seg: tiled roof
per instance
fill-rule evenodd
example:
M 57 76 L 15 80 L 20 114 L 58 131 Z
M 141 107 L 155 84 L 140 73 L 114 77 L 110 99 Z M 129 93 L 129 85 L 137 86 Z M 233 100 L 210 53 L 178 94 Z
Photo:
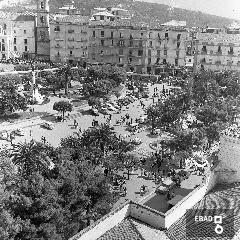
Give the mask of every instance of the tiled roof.
M 56 14 L 52 20 L 51 21 L 59 22 L 63 22 L 80 23 L 88 23 L 89 19 L 89 17 L 88 16 L 76 15 L 68 15 Z
M 230 185 L 218 185 L 208 194 L 199 202 L 192 209 L 234 209 L 234 225 L 235 233 L 239 232 L 240 228 L 240 207 L 239 203 L 240 195 L 240 184 L 235 183 Z M 166 232 L 167 236 L 172 240 L 187 240 L 186 235 L 186 222 L 187 214 L 186 214 L 172 225 Z M 198 224 L 197 227 L 199 233 L 200 231 L 202 239 L 211 239 L 205 237 L 207 233 L 204 224 Z M 196 233 L 195 231 L 191 231 L 191 229 L 188 229 L 190 235 L 195 239 Z M 192 229 L 196 229 L 196 228 L 193 222 Z M 210 238 L 213 240 L 218 240 L 215 238 Z M 232 238 L 235 239 L 237 238 Z
M 169 239 L 164 232 L 139 221 L 131 217 L 128 217 L 116 226 L 108 231 L 103 235 L 99 238 L 96 240 L 155 240 L 153 239 L 160 240 L 169 240 Z
M 240 43 L 240 34 L 233 34 L 221 33 L 217 34 L 211 33 L 198 33 L 196 37 L 198 40 L 208 42 L 228 43 Z
M 99 21 L 90 21 L 89 25 L 92 26 L 102 26 L 119 27 L 129 27 L 144 28 L 148 27 L 148 24 L 144 22 L 140 22 L 133 19 L 118 19 L 120 20 L 110 21 L 101 20 Z
M 32 20 L 36 15 L 36 13 L 30 12 L 19 13 L 13 12 L 8 12 L 0 11 L 0 19 L 4 19 L 18 21 L 34 21 Z

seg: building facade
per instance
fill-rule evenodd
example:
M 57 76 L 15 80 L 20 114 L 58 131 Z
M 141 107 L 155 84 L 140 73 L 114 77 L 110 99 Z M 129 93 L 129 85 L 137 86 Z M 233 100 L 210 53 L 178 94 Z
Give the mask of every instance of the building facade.
M 196 53 L 195 56 L 196 65 L 196 69 L 212 70 L 216 71 L 217 70 L 235 70 L 240 71 L 240 34 L 224 32 L 223 32 L 214 33 L 202 32 L 197 34 L 195 42 Z
M 37 17 L 36 36 L 36 51 L 38 59 L 49 60 L 50 56 L 50 35 L 49 16 L 49 0 L 37 0 Z
M 185 43 L 188 37 L 188 33 L 186 27 L 178 26 L 156 26 L 149 29 L 148 33 L 148 37 L 146 47 L 146 58 L 145 60 L 146 72 L 151 73 L 158 74 L 167 66 L 165 65 L 171 66 L 173 70 L 179 67 L 185 67 L 186 50 Z
M 15 54 L 16 55 L 20 57 L 27 58 L 33 58 L 35 57 L 36 49 L 36 37 L 35 39 L 36 33 L 36 17 L 33 13 L 32 15 L 21 15 L 16 18 L 13 22 L 13 35 L 12 44 L 13 50 Z
M 148 31 L 147 26 L 143 24 L 141 25 L 134 24 L 132 21 L 126 20 L 121 20 L 117 21 L 91 21 L 89 27 L 89 63 L 105 63 L 114 64 L 125 67 L 128 71 L 144 72 L 145 70 L 146 47 Z
M 54 62 L 67 62 L 77 64 L 84 64 L 84 62 L 87 62 L 88 56 L 88 24 L 89 18 L 84 16 L 76 15 L 57 15 L 50 21 L 50 29 L 51 33 L 50 38 L 50 60 Z

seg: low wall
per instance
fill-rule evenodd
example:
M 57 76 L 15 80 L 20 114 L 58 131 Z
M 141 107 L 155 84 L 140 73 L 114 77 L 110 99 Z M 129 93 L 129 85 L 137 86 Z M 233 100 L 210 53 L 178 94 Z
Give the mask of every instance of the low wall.
M 165 213 L 165 226 L 167 229 L 174 223 L 183 216 L 186 212 L 186 210 L 190 209 L 197 203 L 204 198 L 205 195 L 216 185 L 217 181 L 217 176 L 213 171 L 209 171 L 207 174 L 206 178 L 202 184 L 202 185 L 193 190 L 193 191 L 180 201 L 175 206 Z
M 129 216 L 131 203 L 130 202 L 126 202 L 125 204 L 117 208 L 113 211 L 106 215 L 102 218 L 95 222 L 94 224 L 83 230 L 78 234 L 68 240 L 95 240 L 112 228 L 118 224 L 127 217 Z
M 165 216 L 164 214 L 157 211 L 146 206 L 136 203 L 131 203 L 130 212 L 131 217 L 132 217 L 152 226 L 158 229 L 166 228 L 165 227 Z

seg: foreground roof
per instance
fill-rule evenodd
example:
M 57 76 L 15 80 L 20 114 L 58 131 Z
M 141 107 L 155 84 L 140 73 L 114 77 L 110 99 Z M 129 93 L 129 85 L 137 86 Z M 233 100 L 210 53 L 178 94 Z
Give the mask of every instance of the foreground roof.
M 240 239 L 240 228 L 240 206 L 239 202 L 240 196 L 240 183 L 237 183 L 229 185 L 218 185 L 199 202 L 191 209 L 234 209 L 234 221 L 235 235 L 234 240 Z M 186 224 L 187 214 L 186 214 L 172 225 L 166 232 L 167 236 L 172 240 L 187 240 L 186 233 Z M 206 236 L 207 234 L 204 224 L 197 224 L 198 230 L 201 234 L 203 239 L 210 239 Z M 195 239 L 196 233 L 190 229 L 189 233 L 193 239 Z M 211 240 L 217 240 L 217 238 L 211 238 Z M 194 223 L 193 228 L 194 230 Z M 238 236 L 237 235 L 238 232 Z
M 113 228 L 108 231 L 103 235 L 99 238 L 96 240 L 117 240 L 115 239 L 122 240 L 151 240 L 155 239 L 164 240 L 169 240 L 169 239 L 164 232 L 148 225 L 131 217 L 128 217 L 119 224 Z

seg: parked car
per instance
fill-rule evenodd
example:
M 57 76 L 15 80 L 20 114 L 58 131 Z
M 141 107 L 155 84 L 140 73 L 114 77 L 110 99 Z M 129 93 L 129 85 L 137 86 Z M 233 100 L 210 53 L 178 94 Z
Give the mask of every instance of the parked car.
M 22 130 L 20 129 L 15 129 L 17 130 L 13 130 L 12 133 L 19 136 L 24 136 L 24 134 Z
M 143 141 L 139 138 L 137 137 L 135 138 L 130 140 L 130 142 L 136 145 L 140 145 L 142 142 Z
M 49 130 L 52 130 L 53 129 L 53 125 L 51 123 L 45 122 L 41 124 L 41 127 L 45 128 Z
M 108 110 L 113 111 L 117 111 L 117 109 L 116 108 L 112 106 L 108 106 Z
M 108 115 L 109 114 L 107 110 L 107 108 L 101 108 L 97 111 L 100 111 L 98 112 L 104 115 Z
M 99 116 L 99 113 L 97 109 L 96 108 L 92 108 L 90 111 L 92 115 L 97 116 Z

